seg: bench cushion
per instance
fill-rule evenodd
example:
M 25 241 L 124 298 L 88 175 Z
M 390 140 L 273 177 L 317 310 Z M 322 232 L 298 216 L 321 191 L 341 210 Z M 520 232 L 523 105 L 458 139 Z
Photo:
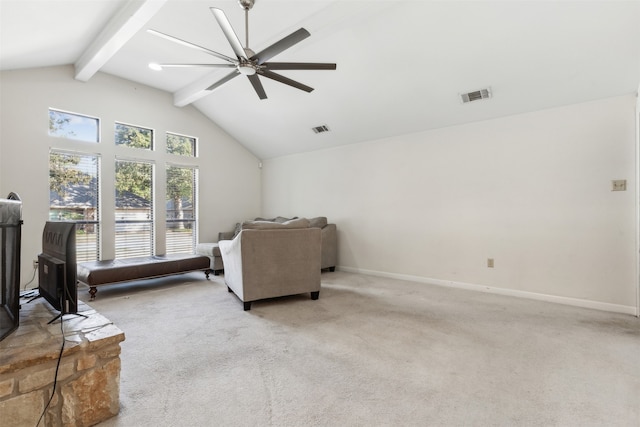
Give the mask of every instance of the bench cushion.
M 210 269 L 210 258 L 200 255 L 176 254 L 178 255 L 149 256 L 120 259 L 85 262 L 77 264 L 77 280 L 90 286 L 164 276 L 178 273 Z

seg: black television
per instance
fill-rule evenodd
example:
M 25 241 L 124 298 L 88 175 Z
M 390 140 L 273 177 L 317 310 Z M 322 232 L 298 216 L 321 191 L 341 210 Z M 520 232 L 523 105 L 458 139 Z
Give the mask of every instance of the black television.
M 76 228 L 74 222 L 52 221 L 47 221 L 43 230 L 42 243 L 42 253 L 38 255 L 39 286 L 38 287 L 40 296 L 44 297 L 48 303 L 62 315 L 70 313 L 75 314 L 78 308 L 77 295 L 76 235 Z

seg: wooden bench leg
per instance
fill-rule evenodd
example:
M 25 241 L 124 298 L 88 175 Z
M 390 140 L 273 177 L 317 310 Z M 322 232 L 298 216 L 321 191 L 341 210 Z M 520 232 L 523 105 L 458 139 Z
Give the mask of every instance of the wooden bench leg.
M 97 288 L 95 286 L 91 286 L 89 290 L 90 297 L 90 301 L 93 301 L 97 292 Z

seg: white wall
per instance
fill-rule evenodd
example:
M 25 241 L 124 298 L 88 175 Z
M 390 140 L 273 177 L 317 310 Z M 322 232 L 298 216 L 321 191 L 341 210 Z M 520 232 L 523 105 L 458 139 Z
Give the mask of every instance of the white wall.
M 155 189 L 160 195 L 164 194 L 164 166 L 167 161 L 198 165 L 200 172 L 199 241 L 217 241 L 218 232 L 231 230 L 239 218 L 250 218 L 260 214 L 260 171 L 257 158 L 250 153 L 193 107 L 178 108 L 173 106 L 171 94 L 99 72 L 87 84 L 74 80 L 72 66 L 10 71 L 0 73 L 0 115 L 1 119 L 0 144 L 0 197 L 5 197 L 11 191 L 18 193 L 23 201 L 22 284 L 32 276 L 31 262 L 41 250 L 41 233 L 48 216 L 48 155 L 50 147 L 81 151 L 94 150 L 102 154 L 102 190 L 104 258 L 113 257 L 113 206 L 114 202 L 113 165 L 115 156 L 134 157 L 128 147 L 114 147 L 114 122 L 118 121 L 155 129 L 157 151 L 153 153 L 136 150 L 135 157 L 145 157 L 156 162 L 157 185 Z M 101 144 L 62 140 L 48 136 L 48 111 L 49 107 L 97 117 L 101 120 Z M 165 154 L 164 136 L 166 131 L 199 137 L 199 157 L 195 159 L 181 158 Z M 164 206 L 158 206 L 158 213 L 162 219 Z M 161 242 L 158 253 L 163 253 L 164 246 Z
M 435 283 L 509 290 L 521 295 L 550 296 L 596 303 L 597 307 L 635 313 L 637 282 L 635 272 L 635 97 L 626 96 L 609 99 L 310 153 L 265 160 L 263 170 L 263 215 L 327 216 L 339 229 L 339 265 L 341 269 L 417 279 Z M 627 179 L 626 192 L 611 192 L 612 179 Z M 495 268 L 487 268 L 487 258 L 495 258 Z

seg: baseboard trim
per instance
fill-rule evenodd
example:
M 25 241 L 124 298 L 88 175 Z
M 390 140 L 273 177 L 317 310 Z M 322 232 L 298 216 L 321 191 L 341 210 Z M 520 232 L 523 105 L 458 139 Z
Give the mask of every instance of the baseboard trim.
M 355 273 L 421 283 L 447 287 L 502 295 L 536 300 L 605 311 L 632 315 L 637 316 L 636 307 L 588 300 L 583 299 L 550 295 L 510 289 L 493 287 L 468 283 L 436 279 L 410 275 L 393 273 L 371 270 L 342 266 L 338 266 L 337 270 L 351 273 Z

